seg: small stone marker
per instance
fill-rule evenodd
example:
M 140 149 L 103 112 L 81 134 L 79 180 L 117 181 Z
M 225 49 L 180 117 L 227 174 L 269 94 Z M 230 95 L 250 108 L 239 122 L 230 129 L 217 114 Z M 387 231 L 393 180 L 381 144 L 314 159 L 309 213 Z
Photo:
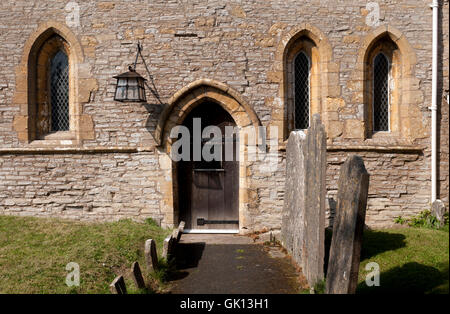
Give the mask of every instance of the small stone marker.
M 178 233 L 177 242 L 179 242 L 181 238 L 182 233 L 184 232 L 185 222 L 183 221 L 181 221 L 178 227 Z
M 112 294 L 127 294 L 127 292 L 124 279 L 122 275 L 120 275 L 116 277 L 110 285 L 110 290 Z
M 155 241 L 151 239 L 147 239 L 145 243 L 145 248 L 144 252 L 147 269 L 148 272 L 156 271 L 158 268 L 158 262 L 156 246 Z
M 144 279 L 138 262 L 134 262 L 132 265 L 131 270 L 131 275 L 134 281 L 137 288 L 142 289 L 146 287 Z
M 172 233 L 172 238 L 176 241 L 178 240 L 179 236 L 179 229 L 177 228 L 178 229 L 174 229 Z
M 369 177 L 361 157 L 353 155 L 348 157 L 344 164 L 341 167 L 338 185 L 336 216 L 334 220 L 333 229 L 326 283 L 326 293 L 331 294 L 351 294 L 355 293 L 357 285 L 364 225 L 365 221 L 366 210 L 369 182 Z
M 163 251 L 162 256 L 167 260 L 169 259 L 172 254 L 174 240 L 172 235 L 170 235 L 164 239 L 163 246 Z
M 432 205 L 431 213 L 439 222 L 439 227 L 443 227 L 444 225 L 445 220 L 444 217 L 445 211 L 446 213 L 445 204 L 440 200 L 435 200 Z

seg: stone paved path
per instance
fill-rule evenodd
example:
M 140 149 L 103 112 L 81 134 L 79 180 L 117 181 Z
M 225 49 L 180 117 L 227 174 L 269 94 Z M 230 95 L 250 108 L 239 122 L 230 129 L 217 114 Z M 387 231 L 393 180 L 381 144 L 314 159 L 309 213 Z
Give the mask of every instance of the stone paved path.
M 170 293 L 203 294 L 216 294 L 220 293 L 227 294 L 290 294 L 298 292 L 298 275 L 289 261 L 277 247 L 267 251 L 262 244 L 254 244 L 250 238 L 231 235 L 185 235 L 177 247 L 177 264 L 178 272 L 171 282 L 173 286 Z

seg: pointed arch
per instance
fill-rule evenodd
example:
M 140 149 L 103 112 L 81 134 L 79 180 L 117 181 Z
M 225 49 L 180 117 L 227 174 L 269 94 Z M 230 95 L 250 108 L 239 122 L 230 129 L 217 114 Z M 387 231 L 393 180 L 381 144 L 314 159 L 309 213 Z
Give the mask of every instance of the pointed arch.
M 257 115 L 245 99 L 236 91 L 224 83 L 209 79 L 201 79 L 193 82 L 178 91 L 169 99 L 168 104 L 163 111 L 159 119 L 155 133 L 155 139 L 158 145 L 164 145 L 168 139 L 169 132 L 173 126 L 181 124 L 185 117 L 202 99 L 206 98 L 221 105 L 234 119 L 238 127 L 243 128 L 252 125 L 255 127 L 261 126 L 261 123 Z
M 37 131 L 38 116 L 37 111 L 37 100 L 38 96 L 37 82 L 38 62 L 43 61 L 38 59 L 46 43 L 56 37 L 60 38 L 68 57 L 69 71 L 69 101 L 71 125 L 70 131 L 53 136 L 52 140 L 58 146 L 68 142 L 72 145 L 79 145 L 83 139 L 94 139 L 94 131 L 92 119 L 89 115 L 83 114 L 83 104 L 89 102 L 91 92 L 98 89 L 97 81 L 91 77 L 89 64 L 86 63 L 82 47 L 75 34 L 64 24 L 54 21 L 49 21 L 42 24 L 30 36 L 25 43 L 21 60 L 16 69 L 16 88 L 13 103 L 20 107 L 20 113 L 14 117 L 13 128 L 17 132 L 19 141 L 27 143 L 37 140 L 42 140 Z
M 338 68 L 336 64 L 332 63 L 332 48 L 324 33 L 314 26 L 304 23 L 288 31 L 281 39 L 275 54 L 275 61 L 271 75 L 279 85 L 279 96 L 275 104 L 280 107 L 272 117 L 272 124 L 278 125 L 284 131 L 279 133 L 281 142 L 285 142 L 287 139 L 291 130 L 295 129 L 294 112 L 294 99 L 295 97 L 293 89 L 294 81 L 293 62 L 298 53 L 303 52 L 310 59 L 310 87 L 309 92 L 310 106 L 309 115 L 311 116 L 316 113 L 320 113 L 327 128 L 327 122 L 326 103 L 327 97 L 338 97 L 340 93 L 338 86 Z
M 166 221 L 174 222 L 178 214 L 178 201 L 176 193 L 177 169 L 175 162 L 170 159 L 170 155 L 172 142 L 170 138 L 170 131 L 177 125 L 181 125 L 190 112 L 199 105 L 208 102 L 214 105 L 220 105 L 232 118 L 239 129 L 246 131 L 250 127 L 255 127 L 257 132 L 261 123 L 258 117 L 252 108 L 244 98 L 236 91 L 224 83 L 208 79 L 200 79 L 189 84 L 174 94 L 163 111 L 159 119 L 155 133 L 155 139 L 159 146 L 160 156 L 160 164 L 164 164 L 164 178 L 171 178 L 161 180 L 160 185 L 164 200 L 163 205 L 163 210 L 166 217 Z M 248 218 L 249 196 L 249 190 L 247 180 L 247 166 L 246 158 L 239 159 L 239 225 L 241 232 L 244 232 L 250 222 Z M 239 150 L 240 154 L 244 154 L 246 149 L 245 143 L 239 141 Z
M 423 98 L 422 92 L 418 89 L 413 87 L 419 85 L 419 80 L 415 77 L 416 55 L 414 50 L 403 33 L 392 26 L 384 25 L 379 27 L 365 37 L 358 53 L 356 70 L 354 80 L 362 82 L 361 87 L 354 90 L 354 99 L 359 100 L 364 104 L 364 138 L 372 138 L 376 141 L 378 137 L 389 137 L 394 140 L 411 142 L 418 138 L 426 137 L 427 132 L 423 125 L 420 109 L 420 103 Z M 373 58 L 380 52 L 386 56 L 390 63 L 390 78 L 389 84 L 392 88 L 389 93 L 389 101 L 390 105 L 389 114 L 389 133 L 375 134 L 373 130 L 373 114 L 372 110 L 373 94 Z

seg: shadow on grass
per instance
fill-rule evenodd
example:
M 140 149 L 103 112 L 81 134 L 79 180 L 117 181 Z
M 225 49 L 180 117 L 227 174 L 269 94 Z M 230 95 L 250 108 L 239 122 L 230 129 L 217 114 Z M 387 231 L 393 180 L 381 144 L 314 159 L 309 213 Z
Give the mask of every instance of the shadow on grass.
M 364 260 L 377 255 L 383 252 L 394 250 L 407 246 L 405 241 L 406 237 L 402 234 L 391 233 L 380 231 L 364 230 L 362 247 L 361 252 L 360 260 Z M 325 232 L 325 246 L 324 269 L 325 276 L 327 272 L 331 243 L 332 235 L 332 228 L 327 228 Z
M 445 282 L 445 272 L 448 279 L 448 267 L 442 272 L 436 268 L 420 264 L 415 262 L 411 262 L 398 267 L 393 268 L 380 274 L 380 286 L 376 286 L 368 287 L 364 281 L 360 283 L 357 288 L 357 293 L 413 293 L 418 294 L 431 293 L 442 293 L 441 289 L 445 291 L 445 287 L 441 287 Z M 447 282 L 447 294 L 448 292 L 448 280 Z M 436 291 L 437 287 L 442 288 Z
M 365 230 L 364 232 L 360 260 L 368 259 L 381 253 L 394 250 L 401 248 L 406 247 L 405 236 L 404 234 L 390 233 L 379 231 Z

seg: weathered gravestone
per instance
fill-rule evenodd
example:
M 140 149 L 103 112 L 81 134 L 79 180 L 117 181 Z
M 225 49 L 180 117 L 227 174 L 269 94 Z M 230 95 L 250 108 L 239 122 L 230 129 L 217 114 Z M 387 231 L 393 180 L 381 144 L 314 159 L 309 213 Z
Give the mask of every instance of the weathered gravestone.
M 177 241 L 180 234 L 179 229 L 177 228 L 173 230 L 172 233 L 172 238 L 176 241 Z
M 174 249 L 175 245 L 176 245 L 175 241 L 176 241 L 172 234 L 170 235 L 164 239 L 163 246 L 163 250 L 162 257 L 168 260 L 172 257 L 173 257 Z
M 110 285 L 110 292 L 113 294 L 127 294 L 126 286 L 125 283 L 124 279 L 122 275 L 120 275 L 116 277 Z
M 144 278 L 143 278 L 141 270 L 138 262 L 134 262 L 132 265 L 131 270 L 131 276 L 137 288 L 142 289 L 146 287 L 145 284 Z
M 158 262 L 156 246 L 155 241 L 151 239 L 147 239 L 145 243 L 145 248 L 144 252 L 147 269 L 148 272 L 156 271 L 158 268 Z
M 185 223 L 184 221 L 181 221 L 178 227 L 177 241 L 178 242 L 179 242 L 184 231 Z
M 446 211 L 445 204 L 440 200 L 435 200 L 432 205 L 431 214 L 438 220 L 440 228 L 441 227 L 443 227 L 445 222 L 445 220 L 444 215 Z
M 281 239 L 284 246 L 290 252 L 297 264 L 301 266 L 302 271 L 311 287 L 323 279 L 325 228 L 326 166 L 326 134 L 323 126 L 320 121 L 320 116 L 317 114 L 313 116 L 312 123 L 306 134 L 301 131 L 292 131 L 287 144 L 286 161 L 285 197 L 282 220 Z
M 350 294 L 355 293 L 358 280 L 358 274 L 366 210 L 369 182 L 369 177 L 361 157 L 354 155 L 348 157 L 344 164 L 341 167 L 338 185 L 337 203 L 336 212 L 333 225 L 333 230 L 327 274 L 326 283 L 326 293 L 333 294 Z

